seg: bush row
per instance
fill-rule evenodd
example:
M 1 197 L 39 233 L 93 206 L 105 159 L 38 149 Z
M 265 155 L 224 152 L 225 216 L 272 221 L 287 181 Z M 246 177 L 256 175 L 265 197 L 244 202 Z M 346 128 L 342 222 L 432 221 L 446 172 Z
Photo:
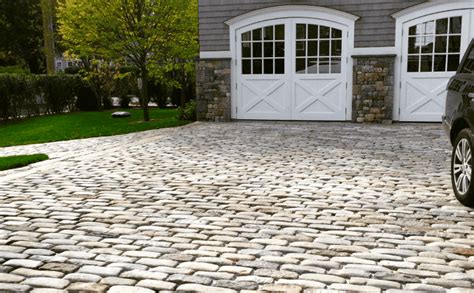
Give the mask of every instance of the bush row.
M 78 75 L 66 75 L 62 74 L 56 75 L 28 75 L 6 74 L 0 74 L 0 119 L 6 120 L 7 119 L 44 114 L 51 114 L 72 111 L 82 100 L 95 100 L 90 84 Z

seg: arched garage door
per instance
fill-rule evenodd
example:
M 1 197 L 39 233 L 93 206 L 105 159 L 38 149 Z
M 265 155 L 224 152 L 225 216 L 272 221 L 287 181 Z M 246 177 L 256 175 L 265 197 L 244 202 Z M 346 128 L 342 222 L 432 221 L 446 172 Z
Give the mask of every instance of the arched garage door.
M 462 57 L 472 37 L 473 31 L 471 27 L 473 23 L 473 10 L 463 9 L 432 14 L 403 23 L 402 35 L 403 39 L 400 85 L 400 121 L 414 121 L 439 122 L 444 112 L 446 95 L 446 87 L 450 77 L 454 75 Z
M 236 74 L 237 88 L 236 93 L 237 119 L 302 120 L 346 120 L 347 70 L 347 61 L 348 29 L 343 25 L 320 19 L 300 18 L 286 18 L 260 22 L 236 30 Z

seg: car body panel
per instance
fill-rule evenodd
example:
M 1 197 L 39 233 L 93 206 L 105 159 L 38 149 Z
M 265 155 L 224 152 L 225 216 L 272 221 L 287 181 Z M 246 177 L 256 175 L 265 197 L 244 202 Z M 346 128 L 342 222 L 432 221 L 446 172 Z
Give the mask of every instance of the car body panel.
M 452 145 L 458 134 L 462 129 L 467 128 L 474 129 L 474 100 L 470 95 L 474 94 L 474 72 L 466 74 L 464 68 L 468 62 L 473 60 L 474 54 L 474 39 L 470 45 L 455 75 L 450 80 L 447 87 L 447 96 L 446 101 L 445 114 L 442 118 L 444 128 L 449 136 Z

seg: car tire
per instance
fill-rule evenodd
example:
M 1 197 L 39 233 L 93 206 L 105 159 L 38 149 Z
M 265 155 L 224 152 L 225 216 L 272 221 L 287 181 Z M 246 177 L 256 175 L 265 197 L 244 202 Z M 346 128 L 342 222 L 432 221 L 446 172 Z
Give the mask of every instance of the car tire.
M 463 129 L 456 138 L 452 152 L 451 163 L 451 179 L 455 195 L 459 202 L 468 207 L 474 207 L 474 186 L 472 170 L 473 170 L 473 158 L 472 158 L 474 147 L 474 140 L 473 135 L 470 129 Z

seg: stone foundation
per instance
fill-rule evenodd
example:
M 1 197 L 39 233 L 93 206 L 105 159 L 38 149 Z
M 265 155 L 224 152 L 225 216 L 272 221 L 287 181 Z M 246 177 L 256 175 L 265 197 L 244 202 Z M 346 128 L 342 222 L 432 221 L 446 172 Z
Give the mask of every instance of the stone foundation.
M 354 56 L 353 81 L 353 90 L 352 121 L 360 123 L 381 123 L 388 124 L 392 123 L 392 117 L 394 89 L 394 68 L 395 56 Z
M 201 121 L 231 121 L 231 59 L 202 59 L 197 62 L 197 73 L 196 80 L 197 84 L 196 88 L 197 112 L 197 119 Z

